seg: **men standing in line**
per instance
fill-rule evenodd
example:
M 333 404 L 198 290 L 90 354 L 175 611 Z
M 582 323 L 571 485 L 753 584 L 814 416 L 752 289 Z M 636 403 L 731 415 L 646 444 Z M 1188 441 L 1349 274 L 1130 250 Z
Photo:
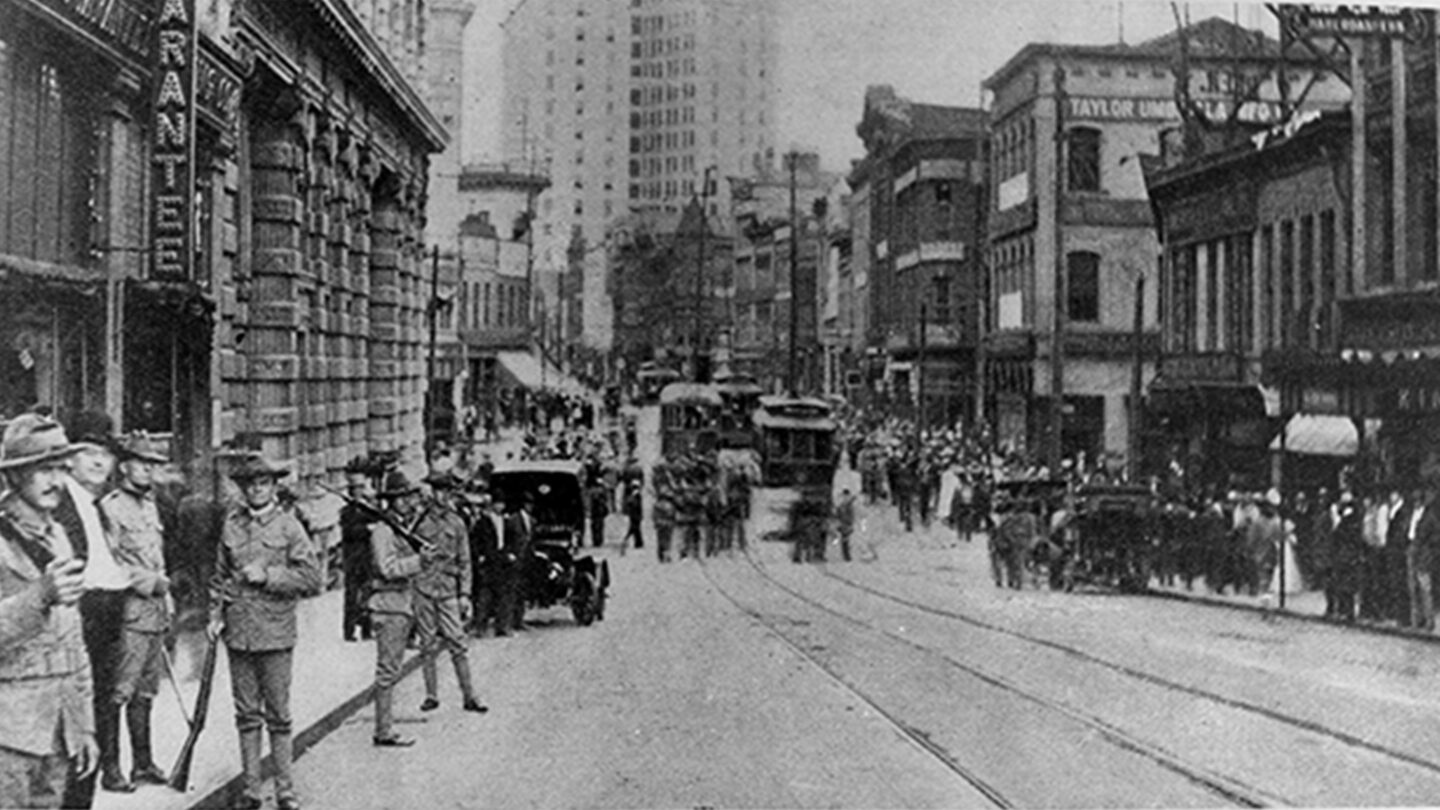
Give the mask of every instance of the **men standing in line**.
M 120 656 L 109 710 L 118 725 L 119 710 L 123 706 L 131 743 L 132 765 L 131 783 L 166 784 L 166 774 L 153 762 L 150 723 L 152 702 L 157 693 L 163 664 L 165 634 L 170 628 L 169 579 L 166 574 L 163 531 L 153 492 L 155 472 L 168 461 L 161 443 L 142 433 L 123 438 L 120 448 L 120 485 L 101 501 L 101 508 L 112 529 L 114 558 L 127 572 L 131 583 L 123 604 Z M 118 778 L 123 782 L 118 763 L 118 728 L 110 727 L 107 753 L 115 758 L 105 760 L 102 781 L 107 784 Z
M 296 638 L 296 604 L 300 598 L 317 594 L 324 583 L 317 550 L 297 518 L 277 502 L 277 481 L 289 473 L 257 454 L 243 461 L 232 477 L 243 492 L 244 503 L 226 515 L 211 584 L 211 607 L 207 635 L 226 644 L 243 768 L 243 794 L 239 806 L 248 810 L 260 809 L 262 726 L 269 729 L 278 810 L 298 810 L 300 805 L 292 784 L 293 742 L 289 700 Z
M 465 640 L 464 628 L 470 618 L 472 575 L 468 532 L 462 518 L 433 494 L 427 502 L 417 490 L 392 498 L 392 509 L 407 524 L 413 520 L 414 532 L 429 544 L 429 552 L 422 553 L 421 570 L 415 581 L 416 602 L 415 613 L 426 696 L 421 706 L 421 711 L 431 711 L 439 707 L 436 656 L 442 646 L 450 655 L 462 696 L 463 710 L 482 713 L 488 710 L 475 696 Z
M 36 414 L 22 414 L 11 421 L 0 438 L 0 468 L 6 491 L 0 499 L 0 649 L 6 652 L 0 659 L 0 807 L 59 807 L 73 774 L 81 780 L 94 771 L 97 761 L 90 670 L 83 639 L 78 604 L 84 588 L 84 560 L 75 557 L 64 529 L 52 518 L 65 487 L 67 460 L 76 452 L 59 423 Z
M 121 624 L 124 602 L 131 582 L 127 573 L 115 561 L 98 503 L 108 490 L 115 465 L 115 439 L 112 419 L 102 413 L 87 411 L 75 416 L 67 431 L 77 449 L 69 460 L 69 470 L 54 518 L 64 529 L 77 558 L 84 560 L 85 591 L 79 603 L 84 641 L 90 663 L 99 756 L 98 766 L 82 779 L 71 778 L 62 807 L 89 808 L 93 802 L 97 775 L 106 791 L 130 792 L 134 789 L 118 766 L 119 711 L 111 699 L 120 652 Z
M 413 579 L 421 571 L 421 556 L 383 521 L 374 519 L 367 527 L 372 558 L 366 605 L 376 646 L 374 745 L 380 747 L 406 747 L 414 744 L 414 740 L 402 737 L 393 730 L 393 688 L 399 677 L 407 640 L 411 629 L 414 611 Z M 384 477 L 378 496 L 382 506 L 389 506 L 397 500 L 410 497 L 416 489 L 401 471 L 391 471 Z
M 509 636 L 509 617 L 513 616 L 513 583 L 515 559 L 505 546 L 505 531 L 504 520 L 488 491 L 482 491 L 475 496 L 479 512 L 470 530 L 470 538 L 473 579 L 472 588 L 472 633 L 479 638 L 493 619 L 495 636 Z

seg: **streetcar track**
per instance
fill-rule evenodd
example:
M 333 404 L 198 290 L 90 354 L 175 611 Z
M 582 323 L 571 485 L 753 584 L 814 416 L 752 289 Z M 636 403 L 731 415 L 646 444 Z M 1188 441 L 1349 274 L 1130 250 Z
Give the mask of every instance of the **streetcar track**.
M 1102 719 L 1030 691 L 1006 678 L 980 669 L 898 634 L 830 607 L 792 588 L 774 577 L 746 550 L 743 556 L 756 573 L 775 588 L 823 612 L 912 648 L 980 681 L 1057 713 L 1094 730 L 1110 744 L 1143 758 L 1236 805 L 1244 807 L 1260 807 L 1291 804 L 1283 798 L 1225 776 L 1187 763 L 1176 754 L 1132 735 Z M 725 593 L 729 601 L 779 634 L 779 630 Z M 786 643 L 798 650 L 794 642 L 785 639 Z M 707 572 L 707 579 L 719 589 Z M 844 578 L 835 577 L 838 581 L 847 582 Z M 875 704 L 866 697 L 866 703 Z
M 903 721 L 862 690 L 850 682 L 819 658 L 814 648 L 807 648 L 789 637 L 779 626 L 783 621 L 768 618 L 758 609 L 748 607 L 716 582 L 702 556 L 700 568 L 712 588 L 739 611 L 770 631 L 773 636 L 833 682 L 874 711 L 913 744 L 928 754 L 984 796 L 994 806 L 1005 810 L 1016 807 L 1002 792 L 954 758 L 947 750 L 930 739 L 927 733 Z
M 1299 717 L 1253 702 L 1227 696 L 1106 659 L 1063 643 L 1035 636 L 960 613 L 907 599 L 838 574 L 822 566 L 820 574 L 853 589 L 915 610 L 959 621 L 977 628 L 1057 651 L 1080 660 L 1118 673 L 1130 678 L 1198 698 L 1239 711 L 1249 713 L 1356 748 L 1396 760 L 1432 773 L 1440 774 L 1440 763 L 1324 725 L 1320 722 Z

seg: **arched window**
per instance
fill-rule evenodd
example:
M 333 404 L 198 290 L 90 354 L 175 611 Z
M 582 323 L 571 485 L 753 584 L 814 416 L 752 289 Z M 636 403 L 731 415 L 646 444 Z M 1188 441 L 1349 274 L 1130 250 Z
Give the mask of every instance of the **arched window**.
M 1067 168 L 1068 190 L 1073 191 L 1097 191 L 1101 190 L 1100 179 L 1101 135 L 1099 130 L 1088 128 L 1073 128 L 1068 133 L 1068 163 Z
M 1094 252 L 1070 252 L 1067 256 L 1067 316 L 1070 321 L 1079 322 L 1099 322 L 1099 311 L 1100 289 L 1099 276 L 1100 256 Z

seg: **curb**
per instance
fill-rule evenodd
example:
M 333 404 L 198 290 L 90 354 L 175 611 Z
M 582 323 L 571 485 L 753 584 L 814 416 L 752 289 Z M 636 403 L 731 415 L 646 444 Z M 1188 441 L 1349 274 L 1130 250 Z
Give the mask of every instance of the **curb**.
M 358 693 L 343 701 L 314 722 L 294 735 L 293 744 L 294 757 L 297 762 L 306 751 L 342 725 L 344 721 L 374 700 L 375 687 L 373 683 Z M 193 810 L 220 810 L 234 806 L 243 789 L 243 773 L 239 772 L 188 806 Z M 402 680 L 419 669 L 424 656 L 417 653 L 403 663 L 397 681 Z M 268 754 L 262 759 L 261 770 L 267 780 L 273 776 L 274 769 L 272 757 Z
M 1377 624 L 1358 620 L 1350 623 L 1339 622 L 1318 614 L 1297 612 L 1277 607 L 1267 608 L 1261 605 L 1236 602 L 1207 596 L 1203 594 L 1184 593 L 1167 590 L 1149 588 L 1144 591 L 1145 595 L 1166 599 L 1257 613 L 1271 618 L 1282 617 L 1354 631 L 1360 631 L 1440 645 L 1440 636 L 1434 633 L 1393 625 Z

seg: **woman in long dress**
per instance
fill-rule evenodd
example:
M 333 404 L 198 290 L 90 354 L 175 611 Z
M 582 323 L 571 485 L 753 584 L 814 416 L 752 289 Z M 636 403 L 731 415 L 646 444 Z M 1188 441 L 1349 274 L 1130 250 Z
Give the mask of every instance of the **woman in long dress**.
M 1294 523 L 1288 519 L 1283 519 L 1282 523 L 1280 563 L 1275 567 L 1269 589 L 1270 593 L 1277 594 L 1281 592 L 1282 570 L 1284 593 L 1288 595 L 1299 593 L 1304 590 L 1304 585 L 1295 554 L 1296 537 Z

